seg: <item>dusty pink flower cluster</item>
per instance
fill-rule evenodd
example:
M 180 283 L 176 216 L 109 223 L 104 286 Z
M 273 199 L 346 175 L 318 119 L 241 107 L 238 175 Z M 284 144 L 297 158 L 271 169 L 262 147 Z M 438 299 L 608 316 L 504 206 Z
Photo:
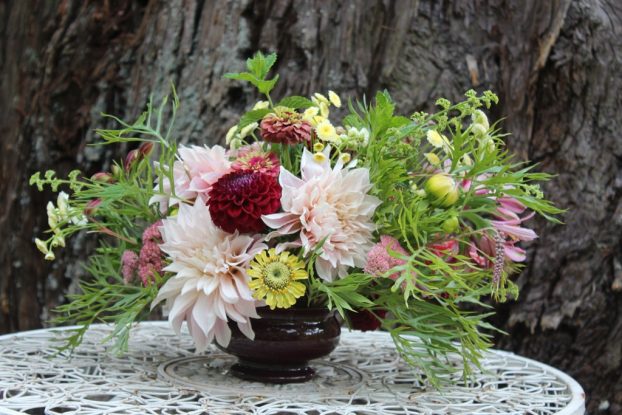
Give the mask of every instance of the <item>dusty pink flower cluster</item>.
M 364 269 L 365 272 L 371 275 L 380 276 L 397 266 L 404 265 L 406 261 L 396 256 L 407 256 L 409 255 L 405 249 L 400 244 L 397 239 L 388 235 L 382 235 L 380 238 L 380 242 L 374 245 L 367 255 L 367 263 Z M 396 272 L 388 276 L 392 279 L 397 279 L 400 274 Z
M 122 256 L 122 272 L 125 283 L 130 283 L 137 274 L 145 287 L 154 281 L 154 274 L 161 272 L 163 267 L 162 252 L 159 246 L 162 242 L 162 238 L 159 229 L 162 224 L 161 220 L 151 225 L 143 231 L 142 240 L 143 244 L 140 251 L 139 255 L 130 250 L 126 250 Z

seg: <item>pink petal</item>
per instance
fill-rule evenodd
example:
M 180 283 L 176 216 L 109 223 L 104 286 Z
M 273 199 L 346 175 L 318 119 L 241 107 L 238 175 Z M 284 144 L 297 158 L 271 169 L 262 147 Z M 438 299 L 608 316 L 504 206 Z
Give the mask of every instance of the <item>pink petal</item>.
M 533 240 L 537 238 L 537 234 L 532 229 L 524 228 L 519 226 L 511 225 L 506 224 L 508 223 L 497 221 L 491 221 L 491 224 L 498 230 L 508 235 L 521 240 L 525 241 L 529 241 Z
M 526 206 L 516 199 L 512 197 L 502 197 L 497 199 L 497 200 L 503 208 L 507 209 L 519 214 L 526 210 Z
M 504 252 L 507 257 L 511 260 L 515 262 L 521 262 L 525 261 L 526 257 L 526 251 L 521 248 L 515 246 L 510 244 L 506 244 L 504 247 Z

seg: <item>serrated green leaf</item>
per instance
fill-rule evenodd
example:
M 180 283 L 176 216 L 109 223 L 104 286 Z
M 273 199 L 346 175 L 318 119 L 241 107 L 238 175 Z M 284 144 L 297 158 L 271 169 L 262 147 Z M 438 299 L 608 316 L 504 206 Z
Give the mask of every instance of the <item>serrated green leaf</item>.
M 241 129 L 253 123 L 258 121 L 271 112 L 271 109 L 259 109 L 257 110 L 253 110 L 246 113 L 242 116 L 238 125 L 238 129 Z
M 281 100 L 276 106 L 282 106 L 294 109 L 305 109 L 310 107 L 314 105 L 312 101 L 304 97 L 300 96 L 290 96 Z
M 259 81 L 257 85 L 256 85 L 260 93 L 267 95 L 270 93 L 270 92 L 274 87 L 279 78 L 279 75 L 276 75 L 273 79 L 269 80 L 263 80 Z
M 272 53 L 267 56 L 260 52 L 258 52 L 251 58 L 247 59 L 246 63 L 248 70 L 252 73 L 258 78 L 262 80 L 266 77 L 269 71 L 276 61 L 277 57 L 276 53 Z

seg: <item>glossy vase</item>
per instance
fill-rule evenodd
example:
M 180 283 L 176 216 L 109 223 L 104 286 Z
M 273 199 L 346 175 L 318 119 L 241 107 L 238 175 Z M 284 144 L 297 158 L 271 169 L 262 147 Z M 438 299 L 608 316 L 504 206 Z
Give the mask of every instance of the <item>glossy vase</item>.
M 229 346 L 223 350 L 239 358 L 238 362 L 232 366 L 231 372 L 234 376 L 247 380 L 271 383 L 296 383 L 305 382 L 313 378 L 315 371 L 309 364 L 310 360 L 326 356 L 334 350 L 339 341 L 341 323 L 335 311 L 330 311 L 324 308 L 295 308 L 270 310 L 267 306 L 257 310 L 261 318 L 252 320 L 255 339 L 250 340 L 240 332 L 235 323 L 231 324 L 232 336 Z

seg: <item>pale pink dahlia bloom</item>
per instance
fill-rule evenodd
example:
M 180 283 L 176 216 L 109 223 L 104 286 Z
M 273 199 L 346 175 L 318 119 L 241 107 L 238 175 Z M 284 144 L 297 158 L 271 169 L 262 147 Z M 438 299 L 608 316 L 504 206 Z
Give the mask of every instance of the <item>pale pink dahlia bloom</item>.
M 267 245 L 257 242 L 252 236 L 226 233 L 213 224 L 208 207 L 202 203 L 196 203 L 192 206 L 182 203 L 177 216 L 165 219 L 161 228 L 163 243 L 160 247 L 172 261 L 164 270 L 176 274 L 163 285 L 153 303 L 152 307 L 163 300 L 167 301 L 168 317 L 175 331 L 179 334 L 183 321 L 186 321 L 198 352 L 205 350 L 214 338 L 221 346 L 227 346 L 230 340 L 231 332 L 227 324 L 228 319 L 237 322 L 239 329 L 249 338 L 255 338 L 250 319 L 258 317 L 251 291 L 248 285 L 250 278 L 246 272 L 249 261 L 262 250 L 267 249 Z
M 279 179 L 282 189 L 281 203 L 283 212 L 262 216 L 264 222 L 270 227 L 277 230 L 269 236 L 277 235 L 298 234 L 299 238 L 292 244 L 302 246 L 306 256 L 324 240 L 321 251 L 314 265 L 319 276 L 328 281 L 347 275 L 348 267 L 365 267 L 367 253 L 373 245 L 371 241 L 375 227 L 371 217 L 381 200 L 367 194 L 371 187 L 368 168 L 345 168 L 340 160 L 332 169 L 330 163 L 330 146 L 324 150 L 323 160 L 317 162 L 312 154 L 305 148 L 301 162 L 301 178 L 297 177 L 282 167 Z
M 162 184 L 162 191 L 160 191 L 160 183 L 155 184 L 154 190 L 157 194 L 150 199 L 149 203 L 159 203 L 161 212 L 165 212 L 172 206 L 177 205 L 181 201 L 199 199 L 207 203 L 207 195 L 213 184 L 222 176 L 231 171 L 231 163 L 224 148 L 217 145 L 212 147 L 202 146 L 181 146 L 178 151 L 179 159 L 173 163 L 173 185 L 168 177 L 164 177 Z

